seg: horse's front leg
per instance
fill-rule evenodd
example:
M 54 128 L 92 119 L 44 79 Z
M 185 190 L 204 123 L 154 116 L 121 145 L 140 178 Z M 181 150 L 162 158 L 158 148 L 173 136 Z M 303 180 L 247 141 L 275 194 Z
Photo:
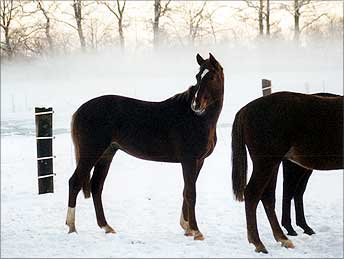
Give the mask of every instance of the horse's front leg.
M 305 234 L 311 235 L 315 233 L 312 228 L 309 227 L 306 221 L 304 213 L 303 198 L 304 193 L 310 176 L 311 176 L 312 172 L 312 170 L 304 169 L 304 173 L 296 189 L 295 195 L 294 198 L 295 205 L 296 219 L 296 224 L 303 229 Z
M 182 212 L 181 213 L 180 220 L 180 224 L 182 228 L 186 231 L 189 229 L 190 229 L 189 223 L 189 219 L 188 206 L 185 198 L 183 198 Z M 204 161 L 204 159 L 202 160 L 197 160 L 197 169 L 196 180 L 194 181 L 197 181 L 198 176 L 203 165 Z M 184 187 L 183 196 L 184 197 L 186 197 L 186 187 Z
M 291 200 L 293 199 L 295 192 L 297 186 L 300 178 L 299 171 L 295 169 L 296 165 L 294 163 L 287 160 L 283 160 L 282 162 L 283 168 L 283 189 L 282 212 L 282 226 L 288 231 L 287 235 L 296 236 L 298 236 L 296 232 L 293 228 L 291 222 Z
M 180 222 L 180 226 L 186 231 L 188 229 L 189 229 L 188 212 L 188 208 L 186 200 L 183 198 L 182 213 L 181 211 Z M 184 186 L 183 197 L 187 197 L 186 196 L 186 189 Z
M 194 236 L 194 240 L 203 240 L 204 238 L 202 234 L 199 230 L 197 225 L 195 213 L 196 195 L 196 182 L 200 171 L 203 164 L 203 160 L 198 160 L 190 160 L 182 162 L 184 184 L 183 199 L 184 197 L 181 219 L 181 225 L 185 230 L 185 235 L 190 236 Z

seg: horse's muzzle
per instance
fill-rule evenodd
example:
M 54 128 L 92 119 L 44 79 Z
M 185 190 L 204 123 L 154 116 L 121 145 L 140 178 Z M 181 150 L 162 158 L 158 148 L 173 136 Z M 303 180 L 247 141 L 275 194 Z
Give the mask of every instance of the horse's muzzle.
M 204 113 L 205 109 L 206 108 L 202 108 L 198 105 L 197 104 L 195 100 L 193 100 L 191 104 L 191 108 L 193 112 L 194 112 L 198 115 L 202 115 Z

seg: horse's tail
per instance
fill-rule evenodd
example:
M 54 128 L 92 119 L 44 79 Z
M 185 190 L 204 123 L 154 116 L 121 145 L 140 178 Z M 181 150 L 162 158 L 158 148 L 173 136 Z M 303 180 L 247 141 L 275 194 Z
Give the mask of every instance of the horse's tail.
M 244 137 L 243 134 L 243 126 L 242 117 L 245 110 L 241 110 L 236 114 L 232 129 L 232 187 L 236 200 L 240 201 L 244 201 L 244 191 L 246 186 L 247 170 L 247 156 Z
M 78 127 L 76 119 L 77 112 L 73 114 L 71 124 L 71 132 L 72 138 L 74 145 L 75 157 L 77 167 L 78 166 L 80 159 L 80 147 L 78 135 Z M 84 195 L 85 198 L 90 198 L 91 192 L 90 177 L 90 173 L 89 171 L 83 180 L 82 188 Z

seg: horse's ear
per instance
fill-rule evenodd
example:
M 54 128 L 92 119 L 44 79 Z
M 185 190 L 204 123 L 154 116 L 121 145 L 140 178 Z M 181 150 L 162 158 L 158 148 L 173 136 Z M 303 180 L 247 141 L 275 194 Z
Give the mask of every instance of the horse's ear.
M 218 62 L 210 52 L 209 55 L 209 60 L 214 67 L 217 67 L 218 66 Z
M 199 65 L 201 66 L 205 61 L 198 53 L 196 57 L 196 58 Z
M 211 64 L 214 68 L 219 70 L 222 71 L 223 71 L 223 69 L 219 62 L 217 61 L 211 53 L 209 53 L 209 60 Z

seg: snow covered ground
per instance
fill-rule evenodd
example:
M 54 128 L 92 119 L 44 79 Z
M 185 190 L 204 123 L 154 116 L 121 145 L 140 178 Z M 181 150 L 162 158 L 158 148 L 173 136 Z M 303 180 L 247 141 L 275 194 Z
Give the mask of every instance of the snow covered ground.
M 343 258 L 343 174 L 342 170 L 323 172 L 315 171 L 311 177 L 304 197 L 305 213 L 309 224 L 317 234 L 310 237 L 302 233 L 300 228 L 295 227 L 299 235 L 291 238 L 297 248 L 287 250 L 275 242 L 262 205 L 258 206 L 258 225 L 261 238 L 269 251 L 268 255 L 256 254 L 252 245 L 247 243 L 244 204 L 233 200 L 231 188 L 231 174 L 230 125 L 237 110 L 249 101 L 261 95 L 260 80 L 265 77 L 273 81 L 274 91 L 285 90 L 319 92 L 324 90 L 335 93 L 343 94 L 342 52 L 327 50 L 303 53 L 294 66 L 288 66 L 287 55 L 276 52 L 270 59 L 261 59 L 261 55 L 252 56 L 253 52 L 241 55 L 237 52 L 227 52 L 216 48 L 213 53 L 223 65 L 226 79 L 224 107 L 218 129 L 218 143 L 213 153 L 205 162 L 197 183 L 196 215 L 199 227 L 207 239 L 195 242 L 192 238 L 185 237 L 179 223 L 182 201 L 183 180 L 180 165 L 139 160 L 122 152 L 116 154 L 104 186 L 103 199 L 105 214 L 109 223 L 119 233 L 106 235 L 97 225 L 92 199 L 85 200 L 81 193 L 77 200 L 76 223 L 78 234 L 67 234 L 65 219 L 67 210 L 68 180 L 75 167 L 72 144 L 69 132 L 70 116 L 79 105 L 89 98 L 106 93 L 121 94 L 147 100 L 161 100 L 185 89 L 195 81 L 194 76 L 197 71 L 195 56 L 198 51 L 206 57 L 209 50 L 200 49 L 166 54 L 153 58 L 147 54 L 138 58 L 124 59 L 120 66 L 110 65 L 114 61 L 105 54 L 83 57 L 56 58 L 53 62 L 37 61 L 33 64 L 16 63 L 2 66 L 1 99 L 1 257 L 205 257 L 230 257 L 339 258 Z M 55 193 L 38 195 L 35 132 L 32 107 L 41 105 L 54 107 L 54 151 Z M 277 188 L 276 211 L 280 220 L 282 193 L 282 176 L 280 172 Z M 12 112 L 13 104 L 16 112 Z

